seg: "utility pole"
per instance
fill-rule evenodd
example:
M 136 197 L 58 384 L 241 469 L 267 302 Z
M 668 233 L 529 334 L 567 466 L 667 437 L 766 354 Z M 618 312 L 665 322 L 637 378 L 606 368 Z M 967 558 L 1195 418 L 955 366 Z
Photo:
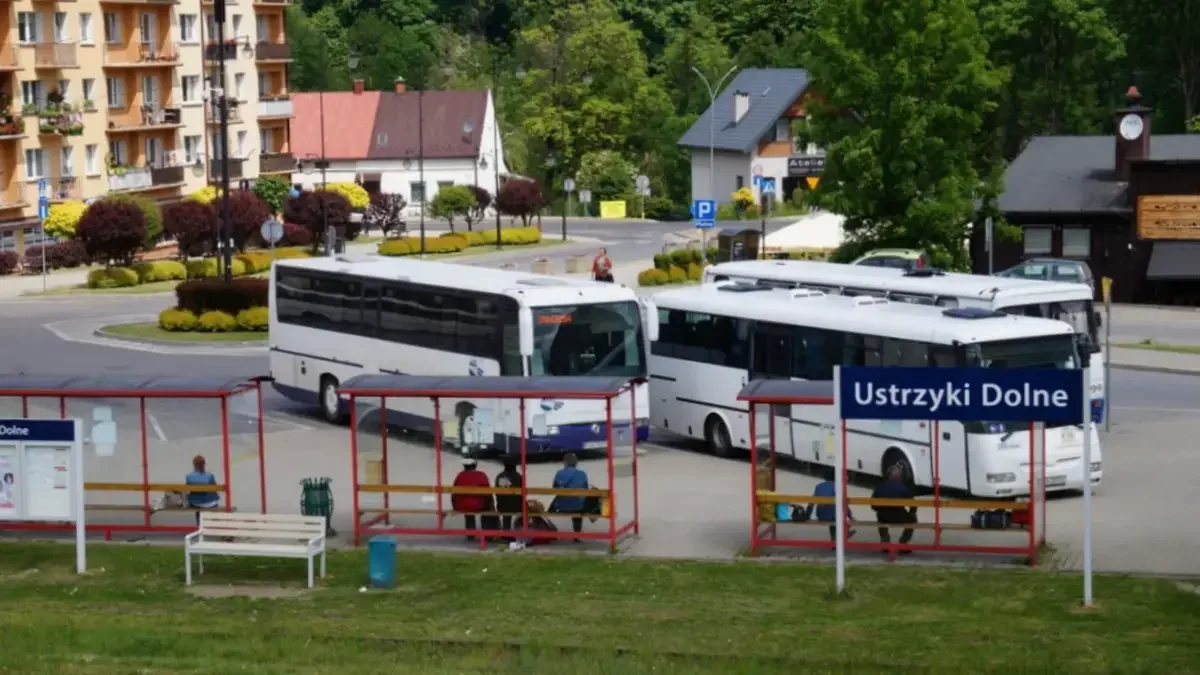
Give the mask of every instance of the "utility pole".
M 220 85 L 220 94 L 218 98 L 220 163 L 221 175 L 222 249 L 223 255 L 224 279 L 228 284 L 232 279 L 232 242 L 233 238 L 230 209 L 230 195 L 228 145 L 228 104 L 226 84 L 226 58 L 224 34 L 224 23 L 226 19 L 226 0 L 216 0 L 214 9 L 218 50 L 218 74 Z
M 714 203 L 714 209 L 719 203 L 715 187 L 715 121 L 716 111 L 715 106 L 717 97 L 720 92 L 720 88 L 726 79 L 738 69 L 735 64 L 718 80 L 715 87 L 711 85 L 707 77 L 696 67 L 692 65 L 692 70 L 699 76 L 707 89 L 710 96 L 710 106 L 709 110 L 710 122 L 709 167 L 709 197 Z M 701 248 L 705 260 L 707 260 L 707 229 L 701 229 Z

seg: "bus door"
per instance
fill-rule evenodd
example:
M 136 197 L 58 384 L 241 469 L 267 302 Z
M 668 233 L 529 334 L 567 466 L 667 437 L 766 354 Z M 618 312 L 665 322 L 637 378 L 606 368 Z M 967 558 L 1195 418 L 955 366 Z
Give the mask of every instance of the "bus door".
M 791 379 L 792 353 L 792 329 L 781 325 L 765 323 L 754 323 L 752 330 L 752 348 L 749 377 L 751 381 L 758 379 Z M 770 418 L 774 427 L 775 452 L 793 457 L 795 453 L 792 431 L 792 405 L 772 405 Z M 769 443 L 769 431 L 765 429 L 758 429 L 758 440 L 761 448 Z

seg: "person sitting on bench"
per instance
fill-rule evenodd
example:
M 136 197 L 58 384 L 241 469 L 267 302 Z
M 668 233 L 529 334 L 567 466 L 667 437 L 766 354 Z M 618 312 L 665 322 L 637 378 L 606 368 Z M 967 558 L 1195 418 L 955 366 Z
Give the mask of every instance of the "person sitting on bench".
M 212 473 L 206 471 L 206 459 L 201 455 L 196 455 L 193 459 L 193 471 L 186 475 L 185 480 L 186 485 L 217 485 L 217 481 Z M 187 507 L 195 509 L 217 509 L 220 505 L 220 496 L 218 492 L 189 492 L 187 496 Z M 199 511 L 196 515 L 197 526 L 199 524 Z

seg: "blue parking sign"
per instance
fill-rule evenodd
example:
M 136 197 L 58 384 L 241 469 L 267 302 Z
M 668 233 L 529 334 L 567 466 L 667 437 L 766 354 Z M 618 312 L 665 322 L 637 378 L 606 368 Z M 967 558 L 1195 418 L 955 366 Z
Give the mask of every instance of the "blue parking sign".
M 38 219 L 44 220 L 48 217 L 49 203 L 48 198 L 44 196 L 39 198 L 38 207 Z
M 715 219 L 716 211 L 715 200 L 694 200 L 692 206 L 691 212 L 695 220 L 696 229 L 712 229 L 715 225 Z

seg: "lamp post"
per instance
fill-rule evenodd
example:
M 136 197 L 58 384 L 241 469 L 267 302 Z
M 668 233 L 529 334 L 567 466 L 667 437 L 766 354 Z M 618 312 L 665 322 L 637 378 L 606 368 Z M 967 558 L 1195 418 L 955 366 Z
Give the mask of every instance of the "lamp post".
M 319 134 L 320 152 L 319 158 L 311 153 L 306 155 L 304 159 L 311 159 L 315 161 L 307 163 L 300 161 L 300 169 L 306 175 L 311 175 L 314 164 L 321 172 L 321 191 L 327 191 L 327 171 L 329 163 L 326 157 L 324 113 L 324 95 L 327 84 L 326 73 L 327 69 L 325 51 L 322 50 L 321 89 L 318 93 L 320 130 Z M 336 247 L 336 235 L 330 236 L 328 224 L 328 216 L 326 202 L 322 198 L 321 207 L 322 230 L 325 234 L 326 255 L 333 255 Z M 356 68 L 359 62 L 356 48 L 350 46 L 347 61 L 348 68 L 352 71 Z
M 424 176 L 423 157 L 423 90 L 418 90 L 418 160 L 419 182 L 421 190 L 420 213 L 420 254 L 423 258 L 426 253 L 425 205 L 427 200 L 427 189 Z
M 228 125 L 228 103 L 225 91 L 226 83 L 226 56 L 224 34 L 224 24 L 226 17 L 226 0 L 216 0 L 214 8 L 214 18 L 218 50 L 218 69 L 219 87 L 216 96 L 218 105 L 219 125 L 219 157 L 221 173 L 221 231 L 220 240 L 223 245 L 221 258 L 224 269 L 224 281 L 229 284 L 232 280 L 232 247 L 228 244 L 232 239 L 232 230 L 229 195 Z
M 716 207 L 717 199 L 715 188 L 715 118 L 716 114 L 715 105 L 717 96 L 724 81 L 738 69 L 735 64 L 718 80 L 715 86 L 711 85 L 708 79 L 696 66 L 692 66 L 692 70 L 701 78 L 710 96 L 710 106 L 709 110 L 710 124 L 709 167 L 708 181 L 709 185 L 709 197 Z M 704 259 L 707 259 L 707 229 L 701 229 L 701 248 L 704 253 Z

